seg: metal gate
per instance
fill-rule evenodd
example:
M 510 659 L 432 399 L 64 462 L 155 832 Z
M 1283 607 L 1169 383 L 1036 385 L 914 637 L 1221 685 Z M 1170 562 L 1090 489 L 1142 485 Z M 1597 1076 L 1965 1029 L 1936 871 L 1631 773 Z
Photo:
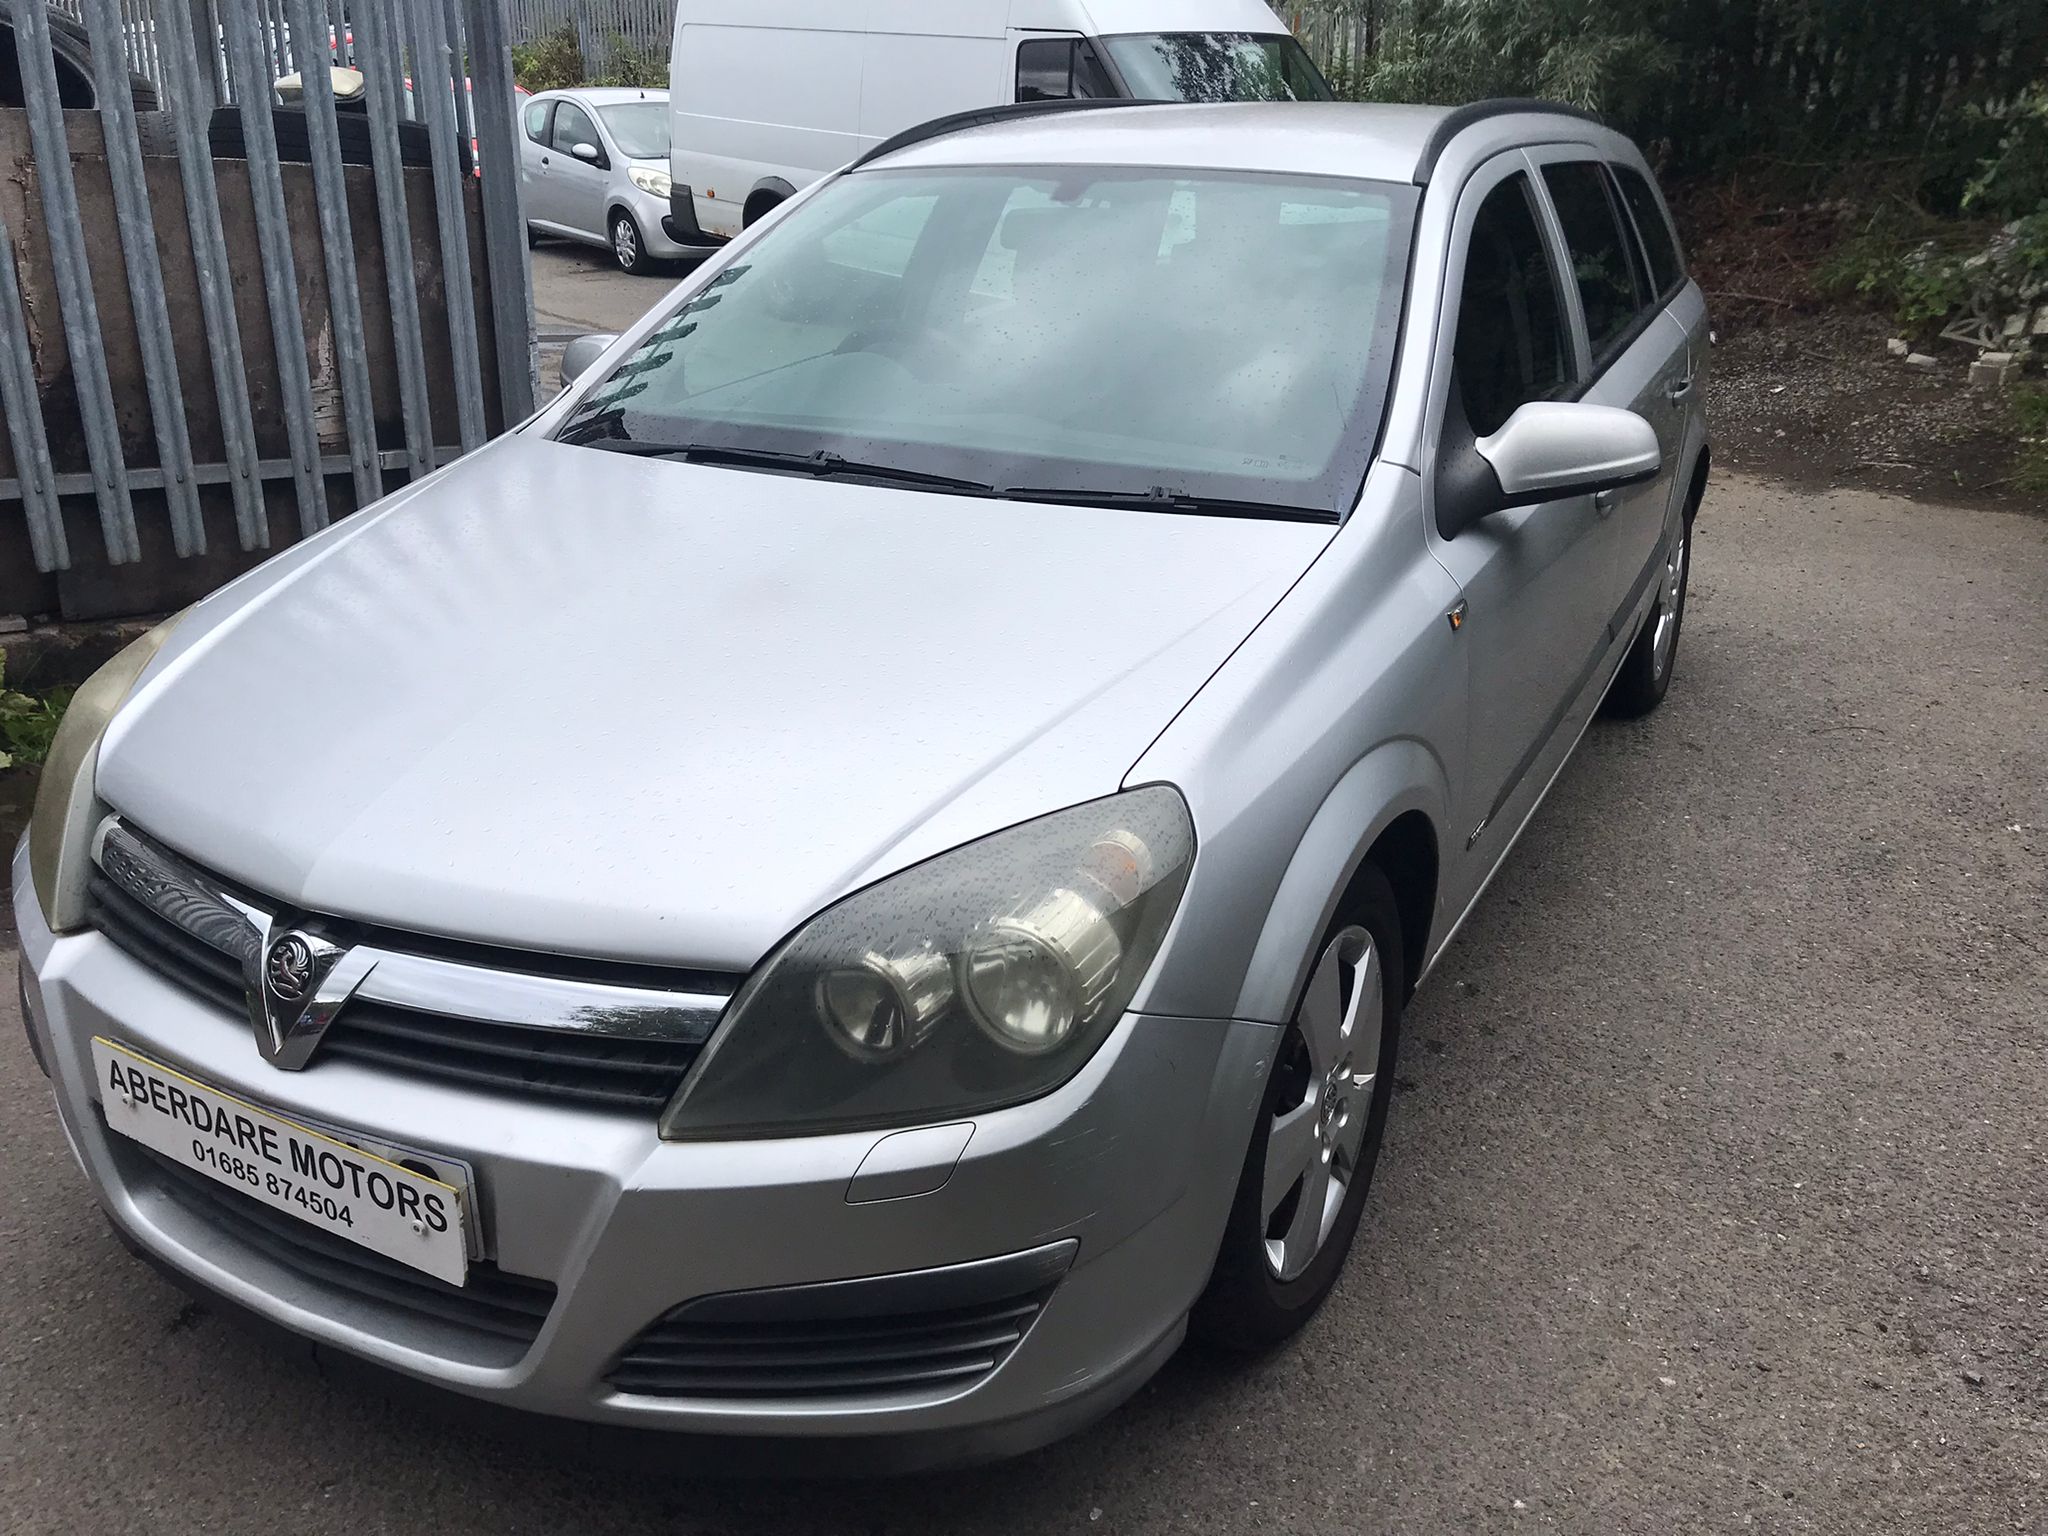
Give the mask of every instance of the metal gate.
M 0 397 L 8 430 L 0 451 L 0 613 L 58 609 L 76 618 L 175 606 L 260 558 L 468 450 L 533 410 L 535 384 L 530 275 L 518 183 L 517 110 L 503 0 L 26 0 L 0 0 L 19 58 L 21 109 L 0 108 L 0 146 L 21 169 L 0 190 Z M 333 68 L 360 70 L 363 98 L 337 107 Z M 94 109 L 76 107 L 88 69 Z

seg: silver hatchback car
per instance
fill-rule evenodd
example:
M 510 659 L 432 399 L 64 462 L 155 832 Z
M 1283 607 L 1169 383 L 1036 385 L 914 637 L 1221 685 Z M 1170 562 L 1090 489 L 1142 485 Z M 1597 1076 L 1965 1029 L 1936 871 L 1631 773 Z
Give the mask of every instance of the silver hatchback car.
M 1528 102 L 1450 110 L 1333 104 L 1000 109 L 893 139 L 739 237 L 523 428 L 278 557 L 138 641 L 79 694 L 12 871 L 29 1027 L 77 1158 L 125 1240 L 189 1282 L 318 1342 L 469 1396 L 574 1419 L 854 1447 L 877 1463 L 1012 1452 L 1074 1428 L 1133 1391 L 1190 1332 L 1241 1352 L 1274 1346 L 1315 1313 L 1350 1249 L 1386 1127 L 1402 1013 L 1598 710 L 1650 711 L 1669 687 L 1706 464 L 1706 313 L 1641 154 L 1595 122 Z
M 636 274 L 655 272 L 662 260 L 702 253 L 671 240 L 662 224 L 670 209 L 669 98 L 666 90 L 627 88 L 587 88 L 535 94 L 521 106 L 521 192 L 530 240 L 553 235 L 608 249 L 621 270 Z

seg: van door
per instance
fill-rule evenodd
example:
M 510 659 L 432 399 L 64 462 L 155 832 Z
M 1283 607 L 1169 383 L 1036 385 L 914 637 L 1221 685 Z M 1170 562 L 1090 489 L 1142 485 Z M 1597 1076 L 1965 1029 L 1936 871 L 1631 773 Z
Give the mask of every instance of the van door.
M 1014 67 L 1011 83 L 1013 94 L 1005 99 L 1021 102 L 1045 100 L 1108 99 L 1120 94 L 1094 43 L 1078 33 L 1013 31 Z
M 1008 0 L 870 0 L 862 65 L 860 135 L 863 150 L 909 127 L 942 115 L 996 105 L 1011 100 L 1006 36 Z

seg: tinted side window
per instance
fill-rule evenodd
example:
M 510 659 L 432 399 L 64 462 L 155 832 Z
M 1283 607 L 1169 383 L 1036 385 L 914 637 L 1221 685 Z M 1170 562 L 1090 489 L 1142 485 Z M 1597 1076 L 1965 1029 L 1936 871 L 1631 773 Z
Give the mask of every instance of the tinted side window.
M 601 141 L 589 115 L 573 103 L 565 101 L 559 104 L 552 133 L 552 144 L 557 149 L 568 153 L 576 143 L 585 143 L 601 148 Z
M 1101 99 L 1117 94 L 1092 46 L 1084 40 L 1068 38 L 1030 39 L 1019 44 L 1017 59 L 1016 99 L 1020 102 L 1055 99 Z
M 550 101 L 538 101 L 528 105 L 524 113 L 524 126 L 527 136 L 536 143 L 546 144 L 548 140 L 549 122 L 555 104 Z
M 1521 403 L 1560 395 L 1573 381 L 1573 366 L 1561 292 L 1535 214 L 1526 176 L 1517 173 L 1490 192 L 1474 220 L 1459 303 L 1454 374 L 1471 428 L 1482 437 L 1498 429 Z
M 1610 167 L 1641 237 L 1655 289 L 1660 294 L 1667 293 L 1680 282 L 1683 272 L 1675 239 L 1664 210 L 1646 178 L 1632 166 L 1617 164 Z
M 1641 300 L 1636 288 L 1630 249 L 1599 165 L 1588 160 L 1546 165 L 1542 171 L 1558 213 L 1572 260 L 1594 358 L 1597 362 L 1634 321 Z

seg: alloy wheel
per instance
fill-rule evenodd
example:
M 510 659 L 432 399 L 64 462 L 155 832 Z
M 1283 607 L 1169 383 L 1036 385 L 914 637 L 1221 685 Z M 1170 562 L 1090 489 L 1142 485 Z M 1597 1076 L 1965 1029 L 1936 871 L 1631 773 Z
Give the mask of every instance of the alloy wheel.
M 1669 671 L 1676 643 L 1685 590 L 1688 532 L 1682 528 L 1667 557 L 1652 636 L 1652 674 L 1660 680 Z
M 630 219 L 622 217 L 614 222 L 612 230 L 612 242 L 615 256 L 621 268 L 630 271 L 638 261 L 639 251 L 636 227 Z
M 1318 958 L 1279 1062 L 1280 1092 L 1268 1129 L 1261 1210 L 1266 1261 L 1276 1279 L 1290 1281 L 1305 1273 L 1330 1236 L 1359 1168 L 1379 1061 L 1384 1014 L 1383 971 L 1371 933 L 1361 926 L 1348 926 L 1335 934 Z

